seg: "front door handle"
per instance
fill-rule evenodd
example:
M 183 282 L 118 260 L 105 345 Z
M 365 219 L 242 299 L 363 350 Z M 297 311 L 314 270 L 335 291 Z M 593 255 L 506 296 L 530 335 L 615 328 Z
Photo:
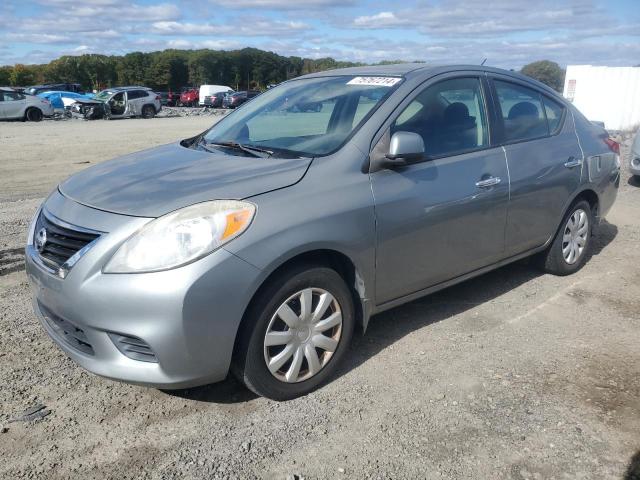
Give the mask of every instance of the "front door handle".
M 498 177 L 491 177 L 486 179 L 476 182 L 476 187 L 481 188 L 488 188 L 496 185 L 500 183 L 502 178 Z
M 573 168 L 582 165 L 582 160 L 580 159 L 576 159 L 576 158 L 572 156 L 563 164 L 567 168 Z

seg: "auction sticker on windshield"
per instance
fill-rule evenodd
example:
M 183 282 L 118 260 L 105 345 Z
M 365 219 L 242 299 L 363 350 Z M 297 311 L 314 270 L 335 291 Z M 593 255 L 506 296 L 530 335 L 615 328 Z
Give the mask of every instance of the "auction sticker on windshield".
M 393 77 L 356 77 L 346 83 L 349 85 L 355 85 L 378 86 L 386 86 L 390 87 L 401 81 L 401 78 Z

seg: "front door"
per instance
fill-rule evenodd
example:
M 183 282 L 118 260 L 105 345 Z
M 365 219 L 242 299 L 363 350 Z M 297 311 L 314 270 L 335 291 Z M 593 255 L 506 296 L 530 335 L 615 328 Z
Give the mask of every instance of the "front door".
M 125 114 L 126 102 L 125 92 L 119 92 L 112 96 L 108 101 L 110 109 L 111 115 L 113 117 L 123 116 Z
M 377 252 L 376 299 L 379 304 L 413 293 L 491 264 L 501 259 L 504 253 L 504 236 L 509 187 L 506 159 L 502 147 L 491 147 L 484 88 L 480 76 L 466 76 L 446 79 L 432 84 L 420 92 L 397 117 L 371 154 L 377 155 L 386 150 L 384 145 L 395 132 L 406 131 L 420 134 L 423 138 L 428 159 L 421 163 L 391 170 L 380 170 L 370 175 L 375 202 L 377 225 Z
M 26 104 L 26 98 L 24 94 L 12 91 L 2 91 L 2 100 L 0 103 L 0 118 L 8 118 L 6 119 L 20 118 L 24 116 Z

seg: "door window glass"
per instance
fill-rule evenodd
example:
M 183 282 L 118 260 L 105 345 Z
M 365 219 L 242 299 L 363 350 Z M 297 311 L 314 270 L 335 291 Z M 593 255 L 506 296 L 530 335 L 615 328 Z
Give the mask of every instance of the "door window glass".
M 559 103 L 546 97 L 543 97 L 543 101 L 545 109 L 546 116 L 549 126 L 549 130 L 551 134 L 555 134 L 561 127 L 561 122 L 565 111 L 565 107 Z
M 456 78 L 438 83 L 427 88 L 416 97 L 397 118 L 391 128 L 392 134 L 398 131 L 405 131 L 417 133 L 423 137 L 427 156 L 444 156 L 485 147 L 489 145 L 487 123 L 481 84 L 479 78 Z
M 3 92 L 4 100 L 5 101 L 15 101 L 22 100 L 26 97 L 25 96 L 17 92 L 13 92 L 5 91 Z
M 147 96 L 146 92 L 145 91 L 137 90 L 133 90 L 127 92 L 128 99 L 131 100 L 141 98 Z
M 520 141 L 545 136 L 549 134 L 540 94 L 535 90 L 511 83 L 495 80 L 495 84 L 504 125 L 504 135 L 507 142 Z

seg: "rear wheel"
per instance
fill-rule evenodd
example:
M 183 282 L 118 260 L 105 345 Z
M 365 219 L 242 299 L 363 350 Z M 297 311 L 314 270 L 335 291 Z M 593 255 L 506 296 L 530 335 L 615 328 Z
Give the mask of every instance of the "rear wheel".
M 589 203 L 583 199 L 572 205 L 563 219 L 562 223 L 550 247 L 538 257 L 538 263 L 543 270 L 549 273 L 562 276 L 572 274 L 583 267 L 589 255 L 591 244 L 591 236 L 593 221 L 592 213 Z
M 25 114 L 25 117 L 27 121 L 38 122 L 42 120 L 43 116 L 43 114 L 41 110 L 37 108 L 33 107 L 27 110 Z
M 150 105 L 144 105 L 141 113 L 143 118 L 152 118 L 155 116 L 156 112 L 154 107 Z
M 298 267 L 269 282 L 258 295 L 247 313 L 234 357 L 233 372 L 247 387 L 259 395 L 276 400 L 288 400 L 311 392 L 334 374 L 349 345 L 354 330 L 354 311 L 352 297 L 343 279 L 334 270 L 324 267 L 306 265 Z

